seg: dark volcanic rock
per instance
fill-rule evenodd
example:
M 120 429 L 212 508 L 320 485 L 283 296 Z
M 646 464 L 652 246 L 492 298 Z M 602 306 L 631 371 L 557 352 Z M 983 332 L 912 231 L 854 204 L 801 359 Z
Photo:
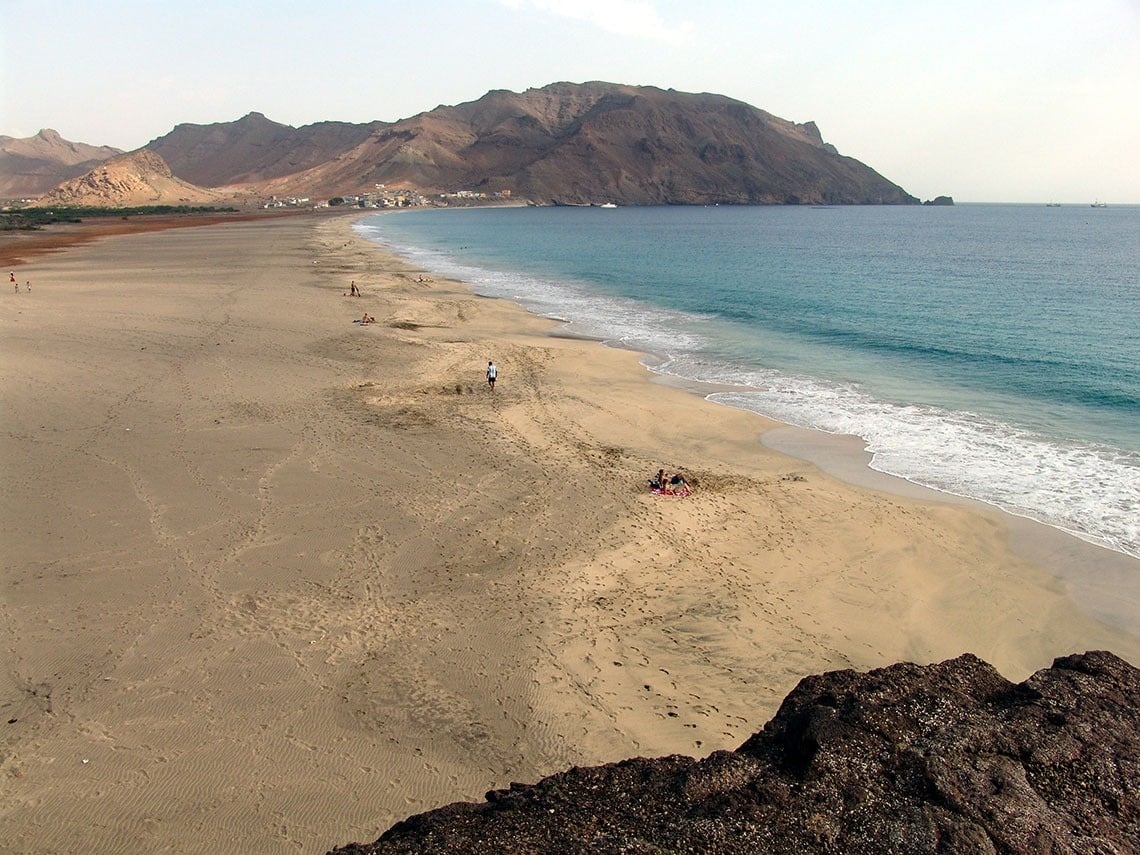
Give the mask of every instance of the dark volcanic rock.
M 355 844 L 333 851 L 347 853 L 662 852 L 791 853 L 813 852 L 1124 853 L 1140 853 L 1140 671 L 1108 652 L 1066 656 L 1016 686 L 971 654 L 931 666 L 900 664 L 867 673 L 840 671 L 804 679 L 786 699 L 774 719 L 736 751 L 717 752 L 700 761 L 681 756 L 630 760 L 596 768 L 575 768 L 533 784 L 488 793 L 485 804 L 458 803 L 399 822 L 372 844 Z
M 951 196 L 941 195 L 931 200 L 924 201 L 922 204 L 926 206 L 954 206 L 954 201 Z

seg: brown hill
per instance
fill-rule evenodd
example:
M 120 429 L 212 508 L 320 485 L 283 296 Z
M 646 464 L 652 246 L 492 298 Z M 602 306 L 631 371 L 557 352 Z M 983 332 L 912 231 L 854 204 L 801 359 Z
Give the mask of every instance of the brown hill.
M 323 122 L 298 128 L 273 122 L 260 113 L 252 112 L 235 122 L 204 125 L 180 124 L 169 133 L 149 143 L 145 148 L 160 155 L 176 176 L 204 188 L 263 182 L 322 165 L 365 140 L 384 123 L 355 124 L 339 122 Z
M 173 176 L 169 167 L 158 155 L 144 148 L 103 162 L 84 175 L 63 183 L 36 201 L 42 205 L 125 207 L 153 205 L 204 205 L 232 201 L 234 194 L 200 188 Z
M 207 125 L 183 124 L 139 150 L 156 155 L 159 161 L 111 161 L 58 188 L 47 198 L 58 203 L 115 205 L 213 202 L 222 198 L 221 187 L 247 194 L 325 198 L 372 191 L 378 183 L 428 192 L 510 190 L 514 198 L 542 203 L 575 204 L 610 201 L 626 204 L 918 204 L 918 200 L 859 161 L 842 155 L 823 141 L 815 123 L 796 124 L 726 96 L 593 82 L 583 84 L 559 83 L 523 92 L 493 91 L 475 101 L 435 109 L 395 123 L 352 124 L 329 121 L 292 129 L 252 112 L 236 122 Z
M 867 204 L 914 204 L 919 201 L 865 165 L 824 143 L 814 123 L 796 124 L 725 96 L 594 82 L 582 84 L 559 83 L 523 92 L 493 91 L 474 102 L 441 107 L 395 123 L 355 126 L 327 123 L 294 130 L 253 113 L 229 125 L 183 126 L 147 146 L 163 155 L 178 176 L 212 187 L 246 182 L 261 194 L 327 196 L 371 191 L 376 184 L 407 186 L 426 192 L 510 189 L 516 198 L 574 204 L 611 200 L 625 204 L 794 203 Z
M 814 124 L 798 125 L 724 96 L 598 83 L 576 84 L 561 83 L 520 93 L 492 92 L 475 102 L 431 111 L 382 131 L 338 163 L 339 174 L 349 179 L 353 165 L 376 164 L 366 176 L 386 184 L 407 181 L 426 189 L 509 189 L 528 199 L 574 203 L 611 200 L 629 204 L 789 203 L 915 203 L 903 190 L 854 159 L 843 157 L 822 141 Z
M 64 140 L 55 129 L 42 129 L 34 137 L 18 138 L 0 135 L 0 198 L 22 198 L 39 196 L 61 183 L 84 174 L 101 162 L 122 153 L 119 149 L 107 146 L 96 146 Z

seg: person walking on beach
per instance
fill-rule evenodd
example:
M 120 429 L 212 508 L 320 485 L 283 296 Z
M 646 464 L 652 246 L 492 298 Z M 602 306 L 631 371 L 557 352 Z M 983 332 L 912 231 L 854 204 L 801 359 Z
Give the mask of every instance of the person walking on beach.
M 491 391 L 494 392 L 497 376 L 497 369 L 493 362 L 489 360 L 486 372 L 487 381 Z
M 350 295 L 355 297 L 360 296 L 359 290 L 355 284 L 355 280 L 351 280 L 351 288 Z

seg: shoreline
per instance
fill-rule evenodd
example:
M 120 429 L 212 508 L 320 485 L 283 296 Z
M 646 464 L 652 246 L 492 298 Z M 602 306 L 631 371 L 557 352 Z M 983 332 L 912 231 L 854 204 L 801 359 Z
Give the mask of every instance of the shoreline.
M 866 451 L 863 438 L 853 435 L 834 435 L 825 431 L 791 425 L 765 415 L 739 409 L 773 425 L 761 435 L 760 442 L 768 448 L 811 464 L 849 484 L 898 496 L 992 510 L 1008 518 L 1011 543 L 1019 555 L 1049 571 L 1068 587 L 1075 602 L 1090 614 L 1128 632 L 1140 617 L 1140 559 L 1060 527 L 1011 511 L 990 502 L 923 485 L 906 478 L 871 468 L 872 455 Z M 735 391 L 737 387 L 687 379 L 657 372 L 652 362 L 663 357 L 599 337 L 571 331 L 566 319 L 538 314 L 508 299 L 518 309 L 553 324 L 548 336 L 592 343 L 638 354 L 650 381 L 702 397 L 712 405 L 733 407 L 708 399 L 718 392 Z M 1078 568 L 1096 566 L 1094 573 Z M 394 252 L 408 264 L 415 263 Z M 375 244 L 383 252 L 391 251 Z
M 1140 558 L 1057 525 L 1006 509 L 997 504 L 926 485 L 871 467 L 873 456 L 865 450 L 864 439 L 855 435 L 835 435 L 825 431 L 786 424 L 773 417 L 739 408 L 775 425 L 763 434 L 760 441 L 766 447 L 814 465 L 849 484 L 898 496 L 992 510 L 1009 519 L 1010 541 L 1019 555 L 1048 570 L 1069 588 L 1075 602 L 1092 615 L 1128 632 L 1140 621 Z M 596 343 L 609 348 L 637 353 L 651 382 L 686 391 L 716 405 L 732 407 L 710 399 L 712 394 L 737 391 L 738 387 L 682 378 L 656 371 L 653 362 L 663 360 L 662 355 L 645 352 L 605 338 L 571 331 L 567 319 L 535 313 L 509 298 L 486 297 L 505 300 L 525 312 L 554 324 L 549 336 Z M 1096 566 L 1093 573 L 1078 568 Z M 395 254 L 411 265 L 415 261 Z M 375 244 L 381 251 L 390 252 L 388 248 Z
M 777 423 L 657 382 L 634 353 L 554 334 L 555 324 L 504 300 L 480 298 L 459 281 L 416 282 L 419 270 L 352 231 L 351 216 L 264 219 L 105 238 L 39 257 L 29 269 L 35 292 L 0 298 L 4 366 L 6 564 L 0 577 L 0 641 L 12 665 L 0 677 L 5 746 L 0 756 L 0 824 L 21 851 L 314 850 L 369 839 L 408 815 L 575 766 L 737 747 L 762 726 L 801 677 L 829 670 L 944 660 L 970 651 L 1016 680 L 1068 653 L 1101 647 L 1140 662 L 1140 638 L 1088 616 L 1051 573 L 1013 551 L 1006 514 L 849 486 L 816 465 L 764 448 L 760 436 Z M 659 467 L 687 472 L 698 488 L 685 500 L 653 496 L 644 480 Z M 481 374 L 490 357 L 501 369 L 493 394 Z M 343 297 L 352 279 L 364 296 Z
M 852 435 L 839 435 L 786 425 L 764 434 L 761 440 L 766 447 L 812 463 L 828 473 L 850 484 L 901 496 L 996 511 L 1007 519 L 1010 544 L 1016 553 L 1048 571 L 1065 584 L 1074 602 L 1091 615 L 1126 631 L 1135 626 L 1140 609 L 1140 559 L 1083 538 L 1057 526 L 1014 513 L 986 502 L 918 484 L 907 479 L 871 468 L 872 455 L 865 450 L 862 438 Z M 1086 567 L 1096 567 L 1091 574 Z
M 1140 615 L 1140 559 L 1052 524 L 1024 516 L 982 500 L 923 485 L 897 475 L 872 468 L 873 455 L 866 450 L 864 438 L 851 434 L 832 434 L 825 431 L 791 425 L 748 410 L 739 410 L 773 424 L 758 437 L 764 447 L 810 464 L 852 486 L 923 501 L 937 502 L 995 512 L 1007 520 L 1010 544 L 1018 555 L 1050 572 L 1067 587 L 1074 602 L 1091 615 L 1125 631 L 1131 631 Z M 716 406 L 735 408 L 710 399 L 710 395 L 735 389 L 658 373 L 646 364 L 651 381 L 689 392 Z M 579 335 L 572 337 L 613 346 L 602 340 Z M 1096 567 L 1092 573 L 1083 568 Z
M 1010 543 L 1017 554 L 1051 573 L 1067 587 L 1074 602 L 1091 615 L 1125 631 L 1132 631 L 1140 617 L 1140 559 L 1055 525 L 1022 515 L 982 500 L 923 485 L 903 477 L 872 468 L 873 455 L 865 449 L 865 439 L 856 435 L 844 435 L 787 424 L 763 415 L 754 415 L 776 425 L 763 433 L 759 441 L 765 447 L 813 465 L 848 484 L 901 497 L 993 511 L 1007 519 Z M 717 406 L 733 407 L 710 400 L 709 396 L 732 388 L 659 374 L 646 367 L 654 382 L 686 390 Z
M 843 435 L 787 424 L 771 417 L 711 400 L 711 395 L 737 388 L 657 373 L 649 362 L 642 361 L 650 381 L 698 396 L 713 406 L 725 406 L 772 424 L 758 438 L 762 446 L 812 465 L 847 484 L 900 497 L 988 510 L 1006 517 L 1010 543 L 1017 554 L 1048 571 L 1067 587 L 1074 602 L 1094 617 L 1127 632 L 1132 630 L 1140 613 L 1140 559 L 1051 524 L 1011 512 L 992 503 L 927 486 L 871 467 L 873 455 L 865 449 L 865 440 L 857 435 Z M 659 357 L 609 342 L 602 338 L 554 329 L 548 334 L 636 353 L 645 360 Z M 559 325 L 566 321 L 534 315 Z M 1092 573 L 1082 568 L 1096 566 Z
M 768 416 L 711 400 L 711 395 L 737 388 L 656 373 L 651 363 L 642 361 L 651 382 L 686 391 L 713 405 L 737 410 L 773 424 L 758 437 L 764 447 L 818 467 L 822 471 L 850 485 L 902 497 L 994 511 L 1007 519 L 1010 542 L 1017 554 L 1048 571 L 1068 587 L 1074 602 L 1093 616 L 1125 631 L 1131 631 L 1140 615 L 1140 559 L 1060 527 L 1013 512 L 992 503 L 928 486 L 871 467 L 873 455 L 866 450 L 864 438 L 851 434 L 837 434 L 788 424 Z M 661 358 L 612 343 L 604 339 L 555 329 L 549 335 L 596 343 L 606 347 L 634 352 L 646 359 Z M 1096 566 L 1094 573 L 1079 568 Z M 558 319 L 545 318 L 557 324 L 566 323 Z
M 733 288 L 747 289 L 749 273 L 730 245 L 716 255 L 732 266 L 721 277 L 712 266 L 708 299 L 684 283 L 698 281 L 707 269 L 684 253 L 647 281 L 635 260 L 643 250 L 627 243 L 687 226 L 702 229 L 707 213 L 631 212 L 630 233 L 602 241 L 614 267 L 608 274 L 589 262 L 590 246 L 577 240 L 606 224 L 585 215 L 567 220 L 574 256 L 588 261 L 579 267 L 553 237 L 565 217 L 511 217 L 490 211 L 486 222 L 457 223 L 426 243 L 415 238 L 435 215 L 417 214 L 410 221 L 364 218 L 356 229 L 439 273 L 473 281 L 478 292 L 511 299 L 540 314 L 564 317 L 570 327 L 593 337 L 621 339 L 611 344 L 662 354 L 644 359 L 655 370 L 705 381 L 739 384 L 712 398 L 796 424 L 863 435 L 877 452 L 873 467 L 949 493 L 975 497 L 1005 511 L 1043 522 L 1140 560 L 1140 541 L 1131 509 L 1140 498 L 1136 476 L 1140 438 L 1128 419 L 1127 398 L 1113 397 L 1114 380 L 1093 370 L 1074 371 L 1076 365 L 1114 364 L 1114 352 L 1089 313 L 1074 306 L 1074 327 L 1067 333 L 1061 316 L 1053 333 L 1033 337 L 1039 348 L 1058 338 L 1055 378 L 1046 369 L 1053 357 L 1034 360 L 1032 376 L 1017 371 L 1016 313 L 993 311 L 992 320 L 945 350 L 934 340 L 882 343 L 850 330 L 881 310 L 873 298 L 846 305 L 843 289 L 821 289 L 829 298 L 827 317 L 771 319 L 772 335 L 761 333 L 770 322 L 738 326 L 739 315 L 757 311 L 752 302 L 785 299 L 794 305 L 798 295 L 754 294 L 738 310 L 731 305 Z M 1041 215 L 1007 216 L 993 209 L 972 214 L 969 221 L 1015 230 L 1031 227 L 1053 235 L 1058 223 Z M 949 301 L 937 298 L 944 311 L 901 325 L 902 339 L 930 324 L 936 338 L 973 311 L 967 304 L 945 314 Z M 847 212 L 851 225 L 879 242 L 901 225 L 871 210 Z M 878 287 L 864 266 L 829 257 L 825 270 L 869 290 Z M 835 229 L 799 212 L 793 221 L 781 214 L 782 229 L 804 228 L 825 240 Z M 500 262 L 469 244 L 473 235 L 505 232 Z M 1031 301 L 1035 283 L 1049 272 L 1028 262 L 1013 279 Z M 994 358 L 969 369 L 971 347 L 993 335 Z M 768 220 L 742 209 L 730 224 L 742 234 Z M 1003 266 L 972 266 L 969 281 L 990 282 Z M 815 275 L 810 253 L 796 260 L 794 276 Z M 1055 390 L 1071 382 L 1089 394 L 1065 398 Z M 1065 277 L 1068 284 L 1090 262 L 1074 258 Z M 1118 247 L 1127 218 L 1104 237 Z M 712 299 L 719 310 L 705 319 L 699 308 Z M 1120 268 L 1106 260 L 1105 276 L 1119 279 Z M 786 324 L 810 331 L 802 336 L 779 331 Z M 918 288 L 913 302 L 932 298 L 930 289 Z M 547 247 L 535 259 L 526 244 Z M 674 313 L 674 306 L 685 306 L 696 314 Z M 1005 294 L 997 280 L 988 293 Z M 1123 257 L 1105 246 L 1109 258 Z M 886 299 L 900 299 L 891 288 Z M 763 269 L 761 258 L 748 261 Z

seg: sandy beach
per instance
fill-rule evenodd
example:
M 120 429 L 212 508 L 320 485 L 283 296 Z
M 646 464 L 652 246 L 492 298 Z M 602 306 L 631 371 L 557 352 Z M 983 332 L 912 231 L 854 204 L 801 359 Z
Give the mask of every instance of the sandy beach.
M 419 282 L 422 272 L 354 235 L 351 216 L 311 214 L 117 235 L 30 257 L 14 273 L 33 292 L 2 293 L 3 565 L 0 571 L 0 850 L 23 853 L 133 851 L 311 853 L 376 836 L 404 816 L 577 765 L 736 747 L 762 726 L 801 677 L 826 670 L 936 661 L 971 651 L 1017 681 L 1063 654 L 1104 648 L 1140 665 L 1140 637 L 1069 590 L 1088 562 L 1140 565 L 1054 533 L 1041 537 L 997 511 L 894 490 L 885 480 L 854 484 L 760 442 L 776 424 L 655 381 L 634 354 L 559 335 L 556 325 L 447 281 Z M 660 467 L 686 473 L 697 489 L 685 499 L 651 495 L 645 480 Z M 489 358 L 500 367 L 494 393 L 483 380 Z

